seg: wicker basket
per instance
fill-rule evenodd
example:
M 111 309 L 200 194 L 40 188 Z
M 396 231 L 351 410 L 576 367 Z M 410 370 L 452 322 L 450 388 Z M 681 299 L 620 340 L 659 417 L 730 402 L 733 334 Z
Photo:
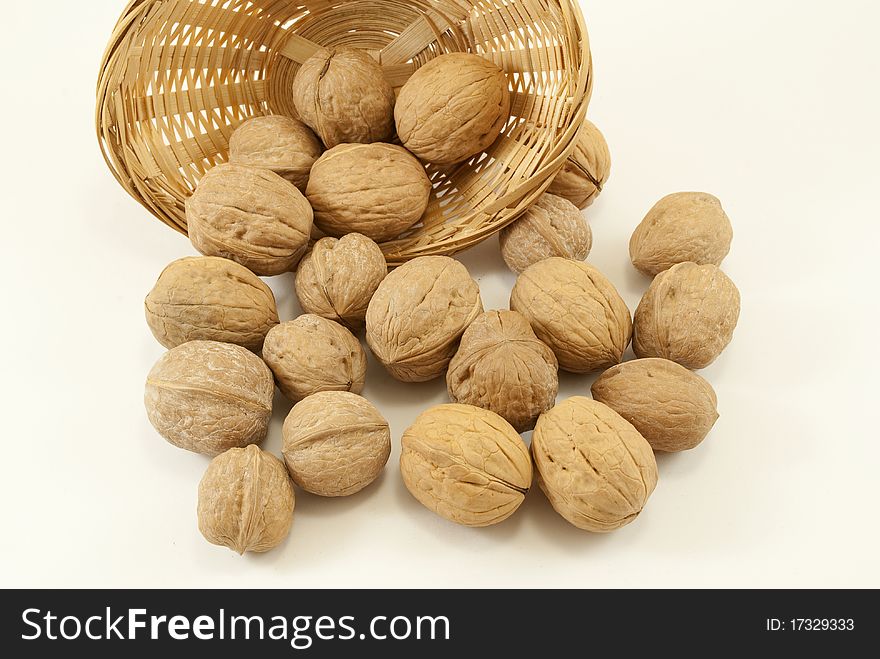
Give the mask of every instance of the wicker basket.
M 97 91 L 96 127 L 106 161 L 123 187 L 157 217 L 180 232 L 186 232 L 184 203 L 205 171 L 226 159 L 230 134 L 243 121 L 255 115 L 274 113 L 296 116 L 290 93 L 296 70 L 318 47 L 347 45 L 368 50 L 381 64 L 393 86 L 399 88 L 420 65 L 443 52 L 471 51 L 498 63 L 508 74 L 514 95 L 509 126 L 488 152 L 458 166 L 427 169 L 436 187 L 423 222 L 407 235 L 382 246 L 392 265 L 418 256 L 455 253 L 483 240 L 514 220 L 545 190 L 572 150 L 589 103 L 592 86 L 590 50 L 584 20 L 575 0 L 238 0 L 132 0 L 114 31 L 104 58 Z

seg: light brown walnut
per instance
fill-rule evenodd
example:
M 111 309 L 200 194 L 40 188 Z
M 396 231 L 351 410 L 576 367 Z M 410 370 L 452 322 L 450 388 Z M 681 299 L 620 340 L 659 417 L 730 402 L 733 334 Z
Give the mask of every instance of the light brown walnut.
M 655 451 L 674 452 L 692 449 L 703 441 L 718 419 L 716 395 L 711 385 L 703 378 L 675 362 L 663 359 L 649 358 L 624 363 L 610 369 L 600 376 L 592 386 L 593 398 L 609 406 L 634 426 L 651 445 Z
M 299 116 L 322 140 L 328 149 L 344 143 L 368 143 L 389 140 L 394 132 L 393 116 L 395 101 L 394 91 L 385 78 L 381 66 L 365 51 L 349 48 L 333 48 L 320 50 L 302 64 L 293 83 L 293 100 Z
M 351 392 L 319 392 L 296 404 L 285 421 L 283 429 L 283 454 L 289 471 L 295 483 L 308 492 L 324 497 L 340 497 L 355 494 L 374 482 L 382 472 L 389 458 L 391 449 L 391 437 L 388 423 L 369 401 Z
M 488 149 L 496 140 L 510 119 L 510 101 L 509 83 L 504 72 L 492 62 L 477 55 L 465 53 L 448 53 L 431 60 L 415 72 L 401 89 L 394 112 L 398 134 L 404 146 L 422 160 L 439 165 L 450 165 L 464 161 Z
M 605 369 L 620 362 L 632 336 L 632 322 L 629 310 L 617 291 L 604 275 L 589 264 L 556 257 L 537 262 L 519 276 L 511 296 L 511 309 L 522 313 L 529 321 L 537 336 L 554 351 L 561 369 L 575 373 L 585 373 Z
M 269 170 L 229 164 L 223 164 L 209 170 L 199 183 L 195 192 L 186 202 L 186 217 L 189 236 L 194 246 L 204 255 L 227 258 L 237 262 L 261 276 L 277 275 L 294 269 L 307 249 L 313 221 L 312 209 L 300 191 L 292 184 Z
M 340 239 L 324 238 L 317 242 L 301 263 L 296 276 L 295 288 L 298 299 L 304 311 L 338 322 L 355 332 L 363 328 L 369 302 L 388 273 L 388 266 L 383 253 L 375 242 L 360 234 L 349 234 Z
M 590 206 L 601 193 L 610 176 L 611 166 L 611 157 L 608 145 L 600 130 L 591 121 L 585 120 L 584 127 L 573 152 L 548 189 L 549 193 L 566 198 L 581 210 Z
M 460 338 L 472 321 L 483 312 L 483 308 L 479 287 L 461 263 L 449 257 L 432 256 L 417 258 L 398 268 L 386 277 L 371 300 L 366 317 L 366 337 L 371 350 L 394 378 L 406 382 L 422 382 L 441 377 L 458 348 Z
M 262 360 L 246 349 L 237 345 L 205 341 L 193 341 L 172 349 L 157 362 L 148 376 L 145 391 L 145 405 L 149 419 L 158 432 L 170 443 L 180 448 L 211 456 L 217 455 L 231 448 L 238 448 L 263 441 L 267 434 L 272 411 L 274 388 L 271 372 Z
M 381 143 L 368 144 L 344 144 L 328 150 L 313 166 L 306 195 L 313 208 L 316 226 L 328 236 L 340 237 L 350 233 L 360 233 L 378 242 L 398 237 L 421 219 L 427 207 L 432 186 L 424 167 L 410 154 L 399 146 Z
M 274 374 L 277 384 L 284 395 L 294 403 L 313 394 L 324 391 L 350 391 L 359 394 L 363 389 L 366 372 L 366 355 L 359 341 L 345 328 L 339 324 L 315 315 L 308 314 L 277 326 L 268 333 L 263 350 L 263 358 Z
M 733 236 L 732 226 L 718 199 L 710 194 L 695 192 L 686 192 L 667 196 L 654 206 L 633 234 L 630 243 L 630 255 L 634 266 L 644 274 L 654 276 L 680 263 L 691 262 L 701 265 L 720 265 L 729 252 Z
M 232 449 L 215 458 L 208 467 L 199 485 L 197 514 L 199 529 L 206 540 L 213 544 L 227 547 L 242 555 L 247 551 L 261 553 L 277 547 L 288 537 L 292 524 L 295 505 L 295 494 L 284 464 L 274 456 L 254 446 L 241 449 Z
M 145 311 L 148 324 L 156 339 L 164 346 L 170 349 L 194 340 L 206 340 L 237 344 L 254 351 L 259 351 L 269 330 L 279 322 L 275 298 L 270 288 L 246 268 L 230 260 L 212 257 L 191 257 L 175 261 L 164 270 L 155 286 L 145 300 Z
M 592 232 L 586 219 L 577 207 L 564 198 L 549 194 L 545 194 L 516 221 L 501 231 L 499 237 L 503 259 L 511 270 L 519 274 L 537 262 L 553 256 L 582 261 L 588 257 L 592 246 Z
M 315 134 L 302 122 L 286 116 L 274 115 L 255 117 L 244 122 L 233 132 L 229 144 L 229 161 L 233 164 L 268 169 L 290 182 L 304 193 L 308 182 L 311 167 L 323 152 L 323 146 Z
M 452 360 L 447 375 L 447 387 L 452 402 L 473 405 L 495 412 L 507 421 L 520 433 L 533 429 L 539 415 L 553 407 L 558 391 L 558 363 L 551 349 L 536 337 L 526 318 L 517 312 L 507 311 L 490 311 L 479 316 L 464 333 L 458 351 Z
M 674 266 L 656 277 L 635 312 L 633 348 L 638 357 L 657 357 L 671 360 L 691 369 L 702 369 L 713 363 L 730 343 L 740 315 L 740 293 L 732 281 L 717 266 L 682 263 Z
M 454 404 L 434 407 L 423 413 L 402 437 L 400 467 L 404 482 L 411 494 L 428 509 L 453 522 L 472 527 L 484 527 L 502 522 L 515 512 L 523 502 L 532 482 L 532 465 L 526 445 L 510 424 L 492 412 L 471 406 Z
M 531 449 L 540 486 L 557 512 L 576 527 L 593 532 L 610 532 L 631 523 L 642 511 L 658 480 L 657 464 L 650 445 L 631 424 L 606 405 L 585 397 L 575 397 L 565 401 L 540 417 L 533 435 Z

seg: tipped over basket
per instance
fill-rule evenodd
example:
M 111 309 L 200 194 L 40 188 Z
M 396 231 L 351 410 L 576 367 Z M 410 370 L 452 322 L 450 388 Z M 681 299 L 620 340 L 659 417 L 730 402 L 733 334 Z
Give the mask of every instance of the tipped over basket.
M 291 96 L 293 79 L 300 65 L 320 47 L 348 46 L 367 50 L 382 66 L 391 85 L 398 90 L 418 67 L 444 52 L 467 51 L 486 57 L 506 70 L 512 91 L 511 119 L 500 138 L 486 152 L 452 167 L 427 166 L 435 190 L 422 222 L 404 236 L 381 245 L 392 266 L 419 256 L 452 254 L 480 242 L 513 221 L 546 189 L 573 149 L 586 113 L 592 87 L 591 60 L 586 26 L 576 1 L 566 0 L 226 0 L 132 0 L 119 21 L 106 51 L 98 84 L 96 122 L 103 154 L 119 183 L 161 221 L 186 233 L 185 202 L 206 170 L 227 160 L 229 139 L 234 129 L 248 118 L 269 113 L 297 117 Z

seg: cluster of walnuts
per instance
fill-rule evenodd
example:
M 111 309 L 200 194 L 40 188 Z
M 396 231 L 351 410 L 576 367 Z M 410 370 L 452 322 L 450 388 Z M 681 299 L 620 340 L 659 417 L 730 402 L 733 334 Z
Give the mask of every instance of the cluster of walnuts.
M 304 63 L 295 78 L 292 92 L 299 119 L 277 116 L 257 117 L 238 127 L 230 141 L 229 163 L 213 168 L 202 180 L 186 205 L 188 229 L 194 245 L 204 254 L 233 259 L 260 275 L 271 276 L 294 269 L 308 247 L 313 227 L 326 236 L 339 238 L 355 232 L 381 243 L 400 236 L 417 224 L 425 213 L 433 186 L 423 163 L 446 166 L 465 161 L 491 147 L 510 120 L 510 85 L 504 72 L 493 63 L 476 55 L 461 53 L 443 54 L 421 67 L 402 88 L 397 99 L 379 64 L 363 51 L 343 48 L 321 50 Z M 396 134 L 401 145 L 390 143 Z
M 296 487 L 323 497 L 354 495 L 380 477 L 392 450 L 391 430 L 381 412 L 362 396 L 368 359 L 358 334 L 391 376 L 405 384 L 445 377 L 451 403 L 429 409 L 402 435 L 400 471 L 415 499 L 443 517 L 468 526 L 491 526 L 515 513 L 536 479 L 555 509 L 572 524 L 591 531 L 606 532 L 630 523 L 641 511 L 658 480 L 654 451 L 679 451 L 699 445 L 717 419 L 715 391 L 692 370 L 708 366 L 729 343 L 739 312 L 739 292 L 717 267 L 729 249 L 733 232 L 716 198 L 700 194 L 672 195 L 654 208 L 633 236 L 631 249 L 634 266 L 657 277 L 633 317 L 612 283 L 587 262 L 593 234 L 581 212 L 600 194 L 610 172 L 610 153 L 601 132 L 588 121 L 574 152 L 545 195 L 500 235 L 501 256 L 518 277 L 507 310 L 484 310 L 479 287 L 459 260 L 438 256 L 417 258 L 391 272 L 378 243 L 404 234 L 423 217 L 433 187 L 424 164 L 453 165 L 482 152 L 496 140 L 510 120 L 510 83 L 502 70 L 480 56 L 458 53 L 441 55 L 420 68 L 395 97 L 379 66 L 363 51 L 340 49 L 319 51 L 298 71 L 293 91 L 299 119 L 277 116 L 257 117 L 242 124 L 231 137 L 229 162 L 209 170 L 185 206 L 191 242 L 204 256 L 179 259 L 165 269 L 144 303 L 151 332 L 168 350 L 149 373 L 144 396 L 149 419 L 160 434 L 174 446 L 214 457 L 199 486 L 198 521 L 205 539 L 241 553 L 266 551 L 282 543 L 291 529 Z M 295 271 L 295 290 L 305 315 L 282 323 L 272 290 L 259 278 Z M 268 434 L 276 386 L 293 406 L 283 425 L 283 461 L 258 447 Z M 576 397 L 556 405 L 560 369 L 574 373 L 604 372 L 593 387 L 593 398 Z M 621 363 L 631 342 L 639 360 Z M 530 450 L 520 434 L 534 430 Z

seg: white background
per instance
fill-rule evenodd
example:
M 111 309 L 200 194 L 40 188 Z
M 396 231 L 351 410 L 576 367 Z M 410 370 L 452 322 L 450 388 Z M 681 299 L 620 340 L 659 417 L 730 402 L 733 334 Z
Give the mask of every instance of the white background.
M 443 381 L 417 386 L 394 383 L 372 364 L 365 393 L 391 421 L 396 450 L 381 481 L 357 497 L 329 501 L 300 493 L 290 540 L 269 555 L 241 557 L 203 541 L 195 523 L 196 489 L 208 459 L 171 448 L 150 428 L 141 403 L 145 375 L 162 352 L 144 323 L 141 301 L 166 263 L 194 252 L 187 241 L 150 216 L 117 186 L 100 157 L 93 129 L 94 87 L 101 53 L 124 3 L 120 0 L 5 3 L 0 42 L 4 62 L 0 163 L 2 226 L 2 441 L 0 586 L 220 587 L 493 586 L 641 587 L 658 586 L 880 586 L 878 511 L 877 260 L 880 170 L 877 26 L 880 6 L 872 1 L 696 0 L 584 2 L 596 63 L 596 89 L 590 115 L 610 141 L 615 167 L 605 194 L 588 213 L 596 236 L 591 261 L 610 276 L 634 310 L 649 282 L 628 265 L 627 243 L 632 230 L 655 201 L 674 190 L 705 190 L 720 196 L 736 228 L 733 250 L 723 267 L 742 291 L 743 311 L 733 344 L 704 374 L 716 387 L 722 417 L 704 446 L 691 453 L 659 458 L 660 484 L 638 522 L 610 536 L 580 532 L 556 515 L 537 488 L 517 515 L 495 529 L 459 528 L 427 512 L 408 495 L 397 472 L 397 441 L 420 410 L 446 400 Z M 487 308 L 506 307 L 512 281 L 492 240 L 462 258 L 479 280 Z M 291 275 L 272 281 L 285 320 L 296 314 Z M 587 393 L 591 379 L 563 375 L 562 396 Z M 285 406 L 279 398 L 268 449 L 278 452 Z

